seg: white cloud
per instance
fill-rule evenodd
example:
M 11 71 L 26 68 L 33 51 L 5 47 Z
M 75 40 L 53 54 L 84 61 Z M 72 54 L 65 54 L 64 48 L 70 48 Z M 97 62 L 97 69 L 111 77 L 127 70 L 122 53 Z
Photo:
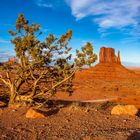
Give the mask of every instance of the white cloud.
M 46 3 L 46 1 L 42 0 L 36 0 L 36 2 L 37 6 L 42 7 L 49 8 L 53 8 L 53 5 L 50 3 Z
M 77 20 L 79 20 L 83 18 L 88 16 L 92 16 L 92 21 L 99 25 L 100 28 L 104 28 L 107 29 L 112 27 L 119 28 L 125 27 L 128 26 L 136 26 L 139 24 L 138 17 L 140 17 L 139 8 L 140 10 L 140 0 L 100 0 L 66 0 L 67 3 L 70 7 L 72 11 L 72 15 L 76 17 Z
M 42 3 L 39 3 L 38 6 L 41 7 L 52 8 L 53 6 L 54 5 Z
M 8 40 L 0 39 L 0 43 L 9 43 L 9 41 Z

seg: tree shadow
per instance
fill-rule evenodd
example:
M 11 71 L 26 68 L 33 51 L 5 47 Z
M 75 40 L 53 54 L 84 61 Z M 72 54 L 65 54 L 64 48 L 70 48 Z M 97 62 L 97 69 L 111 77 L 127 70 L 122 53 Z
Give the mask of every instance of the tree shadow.
M 57 114 L 59 112 L 59 108 L 53 108 L 47 111 L 43 111 L 43 110 L 36 109 L 36 111 L 44 115 L 45 116 L 49 116 Z
M 140 140 L 140 132 L 135 131 L 126 139 L 129 140 Z
M 105 110 L 109 108 L 111 106 L 117 105 L 115 104 L 117 103 L 107 101 L 105 102 L 100 103 L 92 102 L 94 103 L 90 102 L 83 102 L 79 100 L 78 102 L 78 100 L 76 101 L 72 100 L 74 101 L 70 100 L 48 100 L 46 103 L 49 109 L 50 108 L 56 107 L 57 109 L 57 107 L 62 108 L 68 107 L 71 106 L 79 107 L 83 107 L 87 108 L 88 106 L 88 108 L 101 107 L 101 109 Z
M 72 104 L 72 101 L 58 100 L 48 100 L 47 102 L 48 108 L 53 108 L 58 107 L 63 108 L 68 106 Z
M 5 93 L 4 95 L 0 95 L 0 101 L 1 103 L 2 101 L 3 105 L 0 103 L 0 106 L 1 108 L 6 107 L 8 106 L 9 98 Z
M 137 114 L 138 117 L 140 117 L 140 109 Z
M 63 108 L 68 107 L 73 105 L 74 106 L 85 107 L 90 104 L 85 102 L 76 101 L 62 100 L 48 100 L 46 103 L 49 109 L 50 108 Z

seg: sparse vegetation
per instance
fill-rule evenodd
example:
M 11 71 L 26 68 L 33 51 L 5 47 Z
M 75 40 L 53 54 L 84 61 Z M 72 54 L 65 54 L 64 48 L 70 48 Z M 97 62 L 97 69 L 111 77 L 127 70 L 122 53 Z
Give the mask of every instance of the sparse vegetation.
M 72 55 L 70 52 L 72 48 L 68 46 L 68 44 L 72 37 L 72 30 L 70 30 L 64 34 L 59 38 L 55 37 L 53 34 L 49 34 L 46 38 L 44 42 L 42 42 L 37 38 L 43 33 L 39 30 L 41 26 L 34 23 L 30 24 L 28 20 L 26 20 L 23 14 L 19 14 L 15 24 L 15 30 L 13 31 L 9 30 L 9 32 L 13 38 L 11 42 L 14 46 L 15 52 L 19 62 L 14 68 L 9 68 L 8 66 L 4 67 L 4 74 L 0 75 L 0 79 L 8 88 L 9 101 L 9 105 L 16 103 L 37 103 L 37 98 L 43 98 L 47 99 L 49 97 L 53 95 L 58 91 L 64 91 L 71 94 L 73 92 L 72 85 L 72 81 L 77 70 L 85 65 L 90 65 L 96 61 L 97 57 L 93 52 L 93 47 L 89 42 L 83 47 L 81 53 L 78 49 L 76 52 L 76 58 L 72 61 Z M 43 102 L 40 103 L 43 104 Z

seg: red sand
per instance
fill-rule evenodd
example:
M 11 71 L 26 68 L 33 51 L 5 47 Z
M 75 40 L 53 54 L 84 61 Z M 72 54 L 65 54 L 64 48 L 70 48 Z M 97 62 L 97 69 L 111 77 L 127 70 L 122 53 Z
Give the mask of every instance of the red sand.
M 110 99 L 115 98 L 116 100 L 117 101 L 126 103 L 131 104 L 135 104 L 139 106 L 140 106 L 140 74 L 137 73 L 137 69 L 135 73 L 135 71 L 129 70 L 125 68 L 121 65 L 120 66 L 116 64 L 110 65 L 107 64 L 103 65 L 99 64 L 89 69 L 83 70 L 76 73 L 75 79 L 73 83 L 74 85 L 74 91 L 72 95 L 73 96 L 68 96 L 68 94 L 64 93 L 57 93 L 56 98 L 55 96 L 56 99 L 69 100 L 85 100 L 104 99 Z

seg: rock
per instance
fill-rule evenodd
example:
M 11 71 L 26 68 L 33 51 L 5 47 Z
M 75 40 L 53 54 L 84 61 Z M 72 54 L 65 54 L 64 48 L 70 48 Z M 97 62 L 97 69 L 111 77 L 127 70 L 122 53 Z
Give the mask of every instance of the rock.
M 114 115 L 129 115 L 133 116 L 137 115 L 138 111 L 139 111 L 137 107 L 133 105 L 118 105 L 112 108 L 114 109 L 111 110 L 111 114 Z
M 32 108 L 31 108 L 27 111 L 26 116 L 26 118 L 33 118 L 31 119 L 38 118 L 44 118 L 46 116 L 44 114 Z
M 120 51 L 118 51 L 118 56 L 115 55 L 115 50 L 112 48 L 108 48 L 102 47 L 101 49 L 100 47 L 99 61 L 101 63 L 115 63 L 120 64 L 121 63 L 120 60 Z
M 87 136 L 83 137 L 83 140 L 91 140 L 91 137 L 90 136 Z

